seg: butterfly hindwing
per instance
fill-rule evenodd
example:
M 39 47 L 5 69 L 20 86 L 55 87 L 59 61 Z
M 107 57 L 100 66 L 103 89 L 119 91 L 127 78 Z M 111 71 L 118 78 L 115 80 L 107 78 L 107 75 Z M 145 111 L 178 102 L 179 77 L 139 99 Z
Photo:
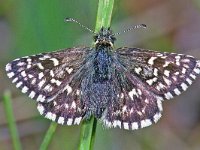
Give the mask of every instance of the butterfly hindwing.
M 140 128 L 146 127 L 152 124 L 153 123 L 155 123 L 160 119 L 162 110 L 162 105 L 161 98 L 146 90 L 143 84 L 139 80 L 137 81 L 134 80 L 131 75 L 121 68 L 122 69 L 118 70 L 121 75 L 121 79 L 119 80 L 119 84 L 121 87 L 121 93 L 117 96 L 120 103 L 117 105 L 108 105 L 108 106 L 101 119 L 105 126 L 108 127 L 116 127 L 123 128 L 129 130 L 134 130 Z
M 80 99 L 81 95 L 80 86 L 80 82 L 76 81 L 78 82 L 76 82 L 78 86 L 68 86 L 68 88 L 57 95 L 57 97 L 51 101 L 47 103 L 43 102 L 38 102 L 37 107 L 37 108 L 41 115 L 45 116 L 44 117 L 56 122 L 59 124 L 72 125 L 79 124 L 81 121 L 85 113 L 85 109 L 84 104 Z M 69 90 L 69 88 L 71 89 L 73 88 L 74 89 L 73 91 Z

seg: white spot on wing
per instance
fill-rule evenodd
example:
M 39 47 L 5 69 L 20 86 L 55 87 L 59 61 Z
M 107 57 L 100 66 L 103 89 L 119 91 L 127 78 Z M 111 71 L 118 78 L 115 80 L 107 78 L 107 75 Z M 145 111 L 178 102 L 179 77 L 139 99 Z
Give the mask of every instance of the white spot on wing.
M 121 121 L 119 120 L 114 120 L 113 125 L 113 127 L 117 127 L 121 128 Z
M 55 66 L 59 65 L 59 61 L 55 58 L 50 58 L 51 61 L 52 59 L 54 66 Z
M 30 74 L 28 74 L 29 79 L 30 78 L 33 78 L 34 76 Z
M 124 129 L 129 130 L 129 126 L 128 122 L 125 122 L 123 123 Z
M 26 75 L 25 71 L 22 71 L 21 74 L 22 77 L 26 77 Z
M 171 81 L 168 79 L 164 77 L 163 78 L 164 82 L 168 85 L 171 85 Z
M 123 113 L 127 111 L 127 106 L 125 104 L 122 108 L 122 111 Z
M 151 85 L 155 82 L 157 81 L 157 77 L 153 77 L 155 78 L 147 80 L 145 81 L 150 85 Z
M 42 115 L 44 112 L 44 107 L 40 104 L 38 104 L 37 108 L 40 114 Z
M 17 63 L 17 66 L 22 66 L 26 64 L 25 62 L 21 62 Z
M 164 75 L 167 75 L 165 76 L 169 77 L 170 71 L 168 70 L 164 70 Z
M 17 83 L 16 86 L 18 89 L 23 83 L 21 81 Z
M 165 61 L 165 65 L 164 63 L 163 67 L 167 67 L 170 63 L 169 61 Z
M 139 95 L 142 95 L 142 91 L 139 89 L 137 89 Z
M 176 55 L 178 56 L 175 56 L 176 61 L 180 61 L 180 57 L 181 59 L 180 55 Z
M 176 95 L 180 95 L 181 93 L 177 87 L 176 89 L 175 87 L 174 92 Z
M 60 124 L 64 124 L 64 117 L 59 117 L 57 122 Z
M 11 69 L 11 65 L 12 64 L 8 63 L 5 68 L 6 71 L 10 71 L 12 68 Z
M 40 94 L 37 98 L 37 101 L 44 102 L 45 100 L 45 96 Z
M 55 80 L 54 77 L 52 80 L 51 78 L 51 83 L 54 83 L 58 86 L 60 86 L 61 82 L 59 80 Z
M 134 101 L 133 97 L 134 95 L 138 97 L 139 96 L 135 88 L 134 88 L 128 93 L 132 101 L 133 99 Z
M 28 91 L 28 87 L 26 86 L 24 86 L 21 91 L 23 92 L 21 93 L 26 93 Z
M 67 125 L 72 125 L 73 119 L 71 118 L 70 117 L 67 121 Z
M 49 92 L 53 90 L 52 86 L 49 84 L 45 86 L 44 89 L 44 90 Z
M 27 69 L 31 68 L 31 64 L 28 64 L 27 67 Z
M 154 60 L 158 58 L 156 57 L 152 57 L 148 60 L 148 64 L 153 65 L 154 64 Z
M 141 123 L 141 128 L 143 128 L 151 125 L 152 123 L 150 119 L 144 119 L 146 120 L 142 120 Z
M 44 79 L 40 81 L 38 85 L 39 89 L 40 88 L 44 85 L 45 81 Z
M 66 67 L 66 71 L 70 74 L 73 70 L 73 68 Z
M 191 81 L 188 77 L 186 80 L 186 83 L 187 81 L 189 85 L 190 84 L 191 86 L 192 82 L 192 79 Z
M 36 82 L 36 78 L 34 78 L 33 80 L 32 78 L 31 84 L 33 84 L 33 86 Z
M 141 70 L 142 71 L 141 67 L 137 67 L 134 69 L 137 74 L 140 74 Z
M 26 56 L 22 58 L 29 58 L 27 60 L 27 62 L 32 62 L 32 59 L 27 57 L 29 57 L 30 56 Z
M 18 77 L 17 77 L 13 79 L 12 82 L 13 83 L 17 82 L 18 81 Z
M 186 72 L 186 68 L 183 67 L 182 70 L 182 74 L 185 74 Z
M 157 83 L 159 84 L 155 87 L 160 91 L 160 89 L 162 89 L 166 87 L 161 83 Z
M 184 83 L 182 83 L 181 86 L 184 91 L 189 87 Z
M 157 100 L 157 104 L 159 111 L 163 111 L 162 104 L 163 103 L 159 100 Z
M 68 92 L 67 94 L 70 94 L 72 92 L 72 88 L 68 85 L 66 85 L 66 88 Z
M 196 79 L 196 76 L 192 74 L 190 74 L 190 77 L 194 79 Z
M 14 76 L 14 72 L 9 72 L 11 73 L 7 73 L 7 75 L 10 79 L 11 78 Z
M 158 70 L 159 69 L 155 68 L 153 74 L 155 75 L 153 76 L 158 76 Z
M 50 72 L 51 77 L 54 77 L 54 73 L 51 69 Z
M 138 129 L 138 123 L 137 122 L 133 122 L 131 128 L 132 126 L 132 130 L 134 130 Z
M 79 118 L 75 118 L 74 123 L 74 124 L 78 124 L 76 125 L 80 124 L 82 117 L 77 117 Z
M 200 69 L 199 68 L 195 68 L 194 71 L 195 73 L 200 74 Z
M 75 109 L 76 107 L 76 103 L 73 101 L 71 105 L 71 108 Z
M 174 97 L 173 96 L 170 92 L 168 92 L 164 94 L 166 99 L 170 99 Z
M 56 117 L 56 116 L 57 115 L 52 113 L 51 120 L 54 121 L 55 121 Z
M 43 75 L 44 76 L 43 72 L 41 72 L 38 74 L 38 78 L 41 79 L 42 79 Z
M 153 118 L 154 118 L 154 122 L 156 123 L 161 117 L 161 113 L 156 113 Z
M 39 68 L 39 69 L 43 70 L 44 68 L 41 63 L 37 63 L 37 65 Z
M 31 91 L 29 95 L 30 98 L 34 98 L 34 97 L 36 93 L 33 91 Z
M 44 116 L 47 118 L 51 120 L 52 116 L 52 113 L 50 112 L 46 112 L 48 113 Z

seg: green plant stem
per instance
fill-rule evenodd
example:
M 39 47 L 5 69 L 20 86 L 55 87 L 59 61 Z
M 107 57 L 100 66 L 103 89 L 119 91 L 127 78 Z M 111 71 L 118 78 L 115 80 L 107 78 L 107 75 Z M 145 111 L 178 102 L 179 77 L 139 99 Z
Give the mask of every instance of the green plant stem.
M 99 31 L 101 27 L 110 27 L 111 17 L 112 16 L 112 12 L 114 4 L 114 0 L 99 0 L 98 8 L 97 17 L 95 31 L 97 32 Z
M 92 150 L 93 148 L 95 138 L 97 122 L 96 118 L 93 115 L 90 120 L 86 121 L 83 121 L 81 128 L 80 141 L 79 146 L 79 150 Z M 100 29 L 102 27 L 109 27 L 110 25 L 112 13 L 113 8 L 114 4 L 114 0 L 99 0 L 98 7 L 97 17 L 95 30 L 96 34 Z
M 47 132 L 44 138 L 39 150 L 46 150 L 48 148 L 48 144 L 49 145 L 55 131 L 57 126 L 57 123 L 53 122 L 49 125 L 51 126 L 49 127 Z
M 84 120 L 81 127 L 81 132 L 80 139 L 79 150 L 91 150 L 93 148 L 94 138 L 95 140 L 96 126 L 97 122 L 96 117 L 95 119 L 93 115 L 90 119 L 91 120 Z
M 19 138 L 17 129 L 14 117 L 12 108 L 11 95 L 9 91 L 5 91 L 3 96 L 3 100 L 5 111 L 6 118 L 8 123 L 9 128 L 12 140 L 14 149 L 17 150 L 22 150 L 21 144 Z

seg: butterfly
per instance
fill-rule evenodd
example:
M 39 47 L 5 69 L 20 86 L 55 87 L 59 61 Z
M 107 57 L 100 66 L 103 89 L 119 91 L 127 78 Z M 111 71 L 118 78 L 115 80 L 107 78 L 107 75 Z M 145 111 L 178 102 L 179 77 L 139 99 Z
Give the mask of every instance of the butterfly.
M 179 95 L 188 88 L 200 73 L 200 61 L 188 55 L 164 52 L 159 52 L 145 49 L 125 47 L 114 49 L 115 35 L 110 28 L 106 28 L 102 27 L 99 32 L 94 35 L 94 47 L 81 47 L 67 48 L 62 50 L 19 58 L 14 60 L 6 65 L 6 69 L 7 75 L 21 92 L 27 94 L 31 99 L 36 100 L 39 113 L 45 117 L 60 124 L 71 125 L 80 124 L 80 121 L 89 119 L 92 115 L 102 122 L 105 127 L 116 127 L 129 130 L 133 130 L 149 126 L 157 121 L 161 118 L 161 114 L 163 110 L 162 105 L 163 100 L 167 99 L 172 99 L 174 96 Z M 76 21 L 69 17 L 68 21 Z

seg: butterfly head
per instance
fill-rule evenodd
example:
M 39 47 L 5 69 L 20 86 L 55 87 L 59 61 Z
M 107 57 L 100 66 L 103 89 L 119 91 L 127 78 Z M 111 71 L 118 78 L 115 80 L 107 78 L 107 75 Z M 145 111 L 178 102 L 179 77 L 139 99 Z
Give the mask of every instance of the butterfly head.
M 99 33 L 94 36 L 95 45 L 98 45 L 96 46 L 101 45 L 109 46 L 113 47 L 114 43 L 114 41 L 117 39 L 113 36 L 115 35 L 113 34 L 111 29 L 110 28 L 106 28 L 102 27 L 99 32 Z

